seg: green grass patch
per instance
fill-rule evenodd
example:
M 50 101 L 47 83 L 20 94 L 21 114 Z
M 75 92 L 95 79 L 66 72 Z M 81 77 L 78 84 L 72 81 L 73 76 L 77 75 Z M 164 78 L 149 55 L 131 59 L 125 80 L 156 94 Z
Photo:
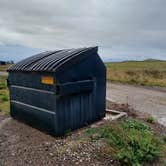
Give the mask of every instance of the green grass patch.
M 4 76 L 0 76 L 0 90 L 8 88 L 7 87 L 6 77 Z
M 144 61 L 140 62 L 134 61 L 130 61 L 132 62 L 116 62 L 106 63 L 107 71 L 107 80 L 110 80 L 116 82 L 120 82 L 124 83 L 135 84 L 151 86 L 161 86 L 166 87 L 166 61 Z
M 163 166 L 166 166 L 166 160 L 164 161 L 163 162 Z
M 8 96 L 6 95 L 2 95 L 1 99 L 2 101 L 3 102 L 8 101 Z
M 166 133 L 163 137 L 163 140 L 166 144 Z
M 146 120 L 148 123 L 154 123 L 155 121 L 155 120 L 152 116 L 148 116 Z
M 0 76 L 0 113 L 5 114 L 9 113 L 9 106 L 10 108 L 9 101 L 9 94 L 6 81 L 6 77 L 2 76 Z
M 1 84 L 0 82 L 0 89 L 5 89 L 6 88 L 6 84 L 2 82 Z
M 142 122 L 135 120 L 129 119 L 131 120 L 127 120 L 113 124 L 108 124 L 99 128 L 96 128 L 88 129 L 84 132 L 93 140 L 97 140 L 101 139 L 105 141 L 107 150 L 107 154 L 110 150 L 110 155 L 112 156 L 122 164 L 120 165 L 129 165 L 127 166 L 134 165 L 140 165 L 144 163 L 150 162 L 156 159 L 159 159 L 161 155 L 162 147 L 162 141 L 158 138 L 154 136 L 149 126 L 148 126 Z

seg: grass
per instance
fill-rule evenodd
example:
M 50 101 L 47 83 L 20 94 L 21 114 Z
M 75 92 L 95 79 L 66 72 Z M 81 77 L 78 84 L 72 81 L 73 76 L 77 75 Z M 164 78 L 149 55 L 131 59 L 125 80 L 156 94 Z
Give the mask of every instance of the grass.
M 146 120 L 148 123 L 154 123 L 155 121 L 155 120 L 152 116 L 148 116 Z
M 0 113 L 3 114 L 9 113 L 9 94 L 6 81 L 6 77 L 2 76 L 0 76 Z
M 166 87 L 166 61 L 130 61 L 128 62 L 114 62 L 106 63 L 107 71 L 107 80 L 124 83 L 135 84 L 151 86 L 157 86 Z
M 0 65 L 0 71 L 6 71 L 7 70 L 10 65 L 11 67 L 10 63 L 9 65 Z
M 163 140 L 166 144 L 166 133 L 163 137 Z
M 165 147 L 165 145 L 161 138 L 156 137 L 151 130 L 151 128 L 142 122 L 137 120 L 130 119 L 128 120 L 123 121 L 113 124 L 108 124 L 103 126 L 99 128 L 91 128 L 86 130 L 85 133 L 87 135 L 94 141 L 97 140 L 101 140 L 105 141 L 106 145 L 102 152 L 98 155 L 109 155 L 114 157 L 114 159 L 119 161 L 121 165 L 134 166 L 136 166 L 151 162 L 155 160 L 159 160 L 159 159 L 162 155 L 162 153 L 164 153 L 163 147 Z
M 9 106 L 10 108 L 9 99 L 9 92 L 8 90 L 6 81 L 7 77 L 5 76 L 0 76 L 0 114 L 8 114 L 9 112 Z M 10 65 L 0 65 L 0 71 L 6 71 L 7 69 Z

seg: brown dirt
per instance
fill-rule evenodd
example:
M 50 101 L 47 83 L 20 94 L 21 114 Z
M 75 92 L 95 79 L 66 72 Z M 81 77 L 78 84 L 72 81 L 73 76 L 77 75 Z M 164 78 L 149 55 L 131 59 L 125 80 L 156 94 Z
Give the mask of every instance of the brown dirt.
M 91 142 L 87 140 L 89 138 L 82 137 L 82 130 L 78 130 L 74 132 L 69 136 L 63 138 L 59 138 L 53 137 L 42 132 L 27 125 L 12 119 L 11 119 L 0 129 L 0 166 L 16 166 L 29 165 L 33 166 L 44 165 L 75 165 L 110 165 L 110 163 L 114 166 L 112 158 L 102 159 L 97 156 L 97 151 L 98 153 L 104 144 L 101 142 Z M 4 117 L 1 118 L 1 124 L 4 119 Z
M 99 165 L 103 166 L 110 165 L 116 166 L 119 165 L 118 162 L 113 160 L 109 154 L 109 156 L 105 155 L 101 157 L 100 153 L 103 152 L 104 143 L 100 140 L 92 142 L 83 134 L 84 128 L 71 133 L 67 136 L 62 138 L 53 137 L 49 135 L 31 127 L 25 124 L 12 119 L 10 119 L 5 123 L 1 126 L 0 133 L 0 166 L 21 166 L 23 165 L 28 166 L 49 165 L 47 166 L 58 165 L 62 165 L 66 166 L 73 165 L 81 165 L 85 166 L 87 165 L 91 166 L 95 165 Z M 128 105 L 111 103 L 110 105 L 106 104 L 108 108 L 126 112 L 128 113 L 129 117 L 133 117 L 141 120 L 147 123 L 146 118 L 150 115 L 143 113 L 141 113 L 130 108 Z M 166 133 L 166 128 L 156 122 L 152 124 L 148 123 L 152 128 L 155 133 L 160 135 Z M 0 115 L 0 124 L 5 121 L 8 117 Z M 160 163 L 156 162 L 155 165 L 161 165 Z

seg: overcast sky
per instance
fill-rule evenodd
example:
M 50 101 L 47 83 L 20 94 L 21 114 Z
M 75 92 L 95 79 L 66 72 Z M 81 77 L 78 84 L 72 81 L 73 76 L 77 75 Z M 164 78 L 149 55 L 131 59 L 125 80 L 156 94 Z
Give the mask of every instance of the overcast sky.
M 17 61 L 44 50 L 54 50 L 64 48 L 68 48 L 90 46 L 99 46 L 99 52 L 101 57 L 106 61 L 110 61 L 135 59 L 138 60 L 150 58 L 162 59 L 166 59 L 166 0 L 0 0 L 0 60 L 6 60 L 10 59 Z

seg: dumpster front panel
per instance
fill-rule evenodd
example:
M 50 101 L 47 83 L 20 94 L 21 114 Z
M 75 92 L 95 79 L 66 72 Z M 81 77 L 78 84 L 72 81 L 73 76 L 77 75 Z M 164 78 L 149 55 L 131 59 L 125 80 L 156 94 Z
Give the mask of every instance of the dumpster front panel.
M 27 104 L 17 101 L 11 100 L 11 115 L 12 117 L 29 124 L 32 125 L 32 126 L 50 133 L 55 134 L 55 118 L 56 114 L 53 112 L 48 111 L 48 110 L 37 107 Z
M 56 92 L 54 86 L 55 85 L 43 85 L 41 81 L 41 76 L 44 74 L 35 74 L 31 75 L 28 73 L 9 73 L 9 84 L 10 96 L 10 100 L 11 106 L 10 104 L 11 111 L 10 109 L 11 116 L 15 118 L 23 121 L 36 127 L 40 129 L 45 129 L 43 130 L 48 131 L 51 133 L 55 133 L 55 124 L 56 112 L 55 114 L 56 108 Z M 11 79 L 16 76 L 18 78 L 16 79 Z M 26 78 L 27 81 L 23 80 Z

